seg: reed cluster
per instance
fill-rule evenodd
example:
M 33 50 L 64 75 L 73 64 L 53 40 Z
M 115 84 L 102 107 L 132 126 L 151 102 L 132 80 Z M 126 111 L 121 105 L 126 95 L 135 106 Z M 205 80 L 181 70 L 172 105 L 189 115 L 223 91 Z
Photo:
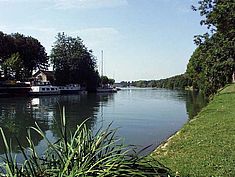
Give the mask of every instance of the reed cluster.
M 40 128 L 36 122 L 35 126 L 29 128 L 27 138 L 29 146 L 25 149 L 18 140 L 19 149 L 24 157 L 24 161 L 20 163 L 16 161 L 16 157 L 13 157 L 11 147 L 4 134 L 4 133 L 1 127 L 0 130 L 4 144 L 5 152 L 1 166 L 1 176 L 18 177 L 24 176 L 29 177 L 51 177 L 56 176 L 63 177 L 67 176 L 71 177 L 108 176 L 129 176 L 170 176 L 168 169 L 158 162 L 156 160 L 140 156 L 141 151 L 137 152 L 135 150 L 135 146 L 126 146 L 123 141 L 115 135 L 117 130 L 113 129 L 109 126 L 104 130 L 101 129 L 94 134 L 91 130 L 86 127 L 86 121 L 79 125 L 74 133 L 68 132 L 66 125 L 65 112 L 63 108 L 63 114 L 60 127 L 61 137 L 54 144 L 46 137 L 44 132 Z M 47 142 L 48 146 L 43 155 L 39 155 L 31 138 L 32 131 L 35 131 L 41 135 Z

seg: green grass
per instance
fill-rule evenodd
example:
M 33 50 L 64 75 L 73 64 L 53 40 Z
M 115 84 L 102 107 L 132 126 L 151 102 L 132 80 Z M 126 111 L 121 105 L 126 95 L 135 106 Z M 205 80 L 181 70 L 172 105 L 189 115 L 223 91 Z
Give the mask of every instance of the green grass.
M 235 93 L 235 84 L 232 84 L 228 85 L 222 89 L 220 93 L 222 94 L 225 93 Z
M 63 115 L 61 119 L 61 128 L 60 126 L 61 137 L 57 142 L 53 143 L 49 141 L 44 133 L 37 124 L 29 129 L 27 139 L 30 146 L 26 148 L 21 146 L 20 142 L 18 141 L 20 151 L 26 160 L 20 163 L 16 161 L 16 158 L 12 156 L 11 146 L 0 126 L 0 134 L 4 143 L 5 153 L 5 157 L 0 165 L 0 176 L 15 177 L 61 177 L 97 177 L 95 176 L 104 177 L 146 177 L 159 176 L 168 177 L 170 173 L 168 168 L 165 167 L 154 159 L 149 157 L 147 158 L 140 156 L 141 152 L 136 152 L 134 146 L 126 146 L 120 138 L 116 137 L 116 129 L 111 129 L 108 127 L 104 130 L 99 130 L 95 135 L 91 130 L 87 128 L 85 122 L 77 127 L 77 130 L 69 135 L 66 125 L 65 112 L 63 108 Z M 35 131 L 43 137 L 48 144 L 48 147 L 43 155 L 39 156 L 31 138 L 31 131 Z
M 189 122 L 176 134 L 154 152 L 150 155 L 152 156 L 179 174 L 179 176 L 214 176 L 235 177 L 235 84 L 228 86 L 215 96 L 211 102 L 193 120 Z

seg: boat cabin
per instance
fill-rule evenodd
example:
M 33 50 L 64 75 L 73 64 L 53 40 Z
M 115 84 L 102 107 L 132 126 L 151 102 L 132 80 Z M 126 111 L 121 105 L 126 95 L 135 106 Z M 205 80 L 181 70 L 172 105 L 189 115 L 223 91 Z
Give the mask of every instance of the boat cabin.
M 30 95 L 55 95 L 60 94 L 60 91 L 58 87 L 57 86 L 45 85 L 39 85 L 37 86 L 31 86 Z

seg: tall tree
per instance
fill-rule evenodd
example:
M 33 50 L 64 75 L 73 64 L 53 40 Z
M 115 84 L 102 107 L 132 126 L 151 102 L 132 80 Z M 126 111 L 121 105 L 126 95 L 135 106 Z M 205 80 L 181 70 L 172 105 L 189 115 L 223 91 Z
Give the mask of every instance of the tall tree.
M 99 81 L 101 86 L 109 84 L 109 85 L 113 85 L 115 82 L 115 80 L 111 78 L 109 78 L 106 76 L 102 76 L 100 77 L 100 81 Z
M 32 37 L 25 37 L 24 35 L 17 33 L 9 35 L 5 34 L 2 32 L 0 32 L 0 61 L 1 69 L 5 78 L 6 79 L 10 78 L 12 79 L 16 79 L 20 78 L 23 80 L 27 80 L 30 76 L 31 78 L 33 70 L 40 69 L 46 69 L 48 65 L 48 57 L 45 51 L 45 48 L 42 46 L 38 40 Z M 20 59 L 21 64 L 16 67 L 15 66 L 14 64 L 18 63 Z M 11 67 L 10 64 L 13 64 L 14 66 Z M 16 73 L 14 74 L 12 76 L 12 73 Z
M 23 80 L 24 78 L 24 73 L 22 72 L 23 68 L 23 62 L 21 58 L 20 57 L 19 53 L 16 53 L 12 54 L 10 58 L 7 59 L 3 62 L 2 67 L 5 72 L 5 78 L 8 79 Z
M 233 0 L 201 0 L 198 2 L 199 6 L 195 7 L 194 5 L 193 8 L 195 11 L 199 11 L 201 16 L 205 18 L 200 21 L 201 25 L 206 25 L 211 31 L 212 32 L 216 31 L 217 32 L 224 34 L 224 35 L 234 37 L 235 28 L 235 1 Z
M 201 15 L 205 19 L 201 20 L 201 25 L 206 25 L 210 31 L 202 35 L 196 36 L 195 41 L 198 47 L 192 56 L 189 62 L 187 69 L 187 73 L 191 81 L 191 85 L 201 90 L 208 95 L 212 94 L 232 80 L 232 74 L 235 70 L 235 0 L 200 0 L 197 7 L 193 7 L 194 10 L 199 11 Z
M 56 38 L 56 40 L 52 49 L 50 57 L 55 71 L 56 83 L 62 85 L 73 83 L 78 83 L 86 86 L 89 91 L 92 91 L 96 89 L 99 76 L 96 67 L 96 61 L 93 55 L 91 50 L 88 50 L 81 39 L 82 38 L 76 37 L 76 38 L 68 36 L 63 33 L 59 33 Z
M 3 70 L 3 66 L 2 66 L 6 59 L 10 58 L 11 56 L 14 52 L 13 52 L 15 49 L 14 40 L 10 35 L 4 34 L 4 33 L 0 31 L 0 69 L 1 73 L 0 74 L 2 78 L 5 74 L 6 75 L 7 70 Z M 6 79 L 4 78 L 3 78 L 1 79 Z
M 15 44 L 15 49 L 16 51 L 14 53 L 18 52 L 20 55 L 23 61 L 23 68 L 25 76 L 26 77 L 31 77 L 32 75 L 33 70 L 40 69 L 46 69 L 48 66 L 48 58 L 44 48 L 37 39 L 34 38 L 29 36 L 30 37 L 25 37 L 24 35 L 17 33 L 15 34 L 13 34 L 12 37 L 14 38 Z

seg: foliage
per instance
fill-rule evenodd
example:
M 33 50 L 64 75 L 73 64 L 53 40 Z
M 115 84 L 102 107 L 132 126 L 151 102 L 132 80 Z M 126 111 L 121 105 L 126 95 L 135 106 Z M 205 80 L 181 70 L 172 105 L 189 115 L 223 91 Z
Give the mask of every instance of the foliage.
M 48 148 L 43 156 L 38 155 L 30 135 L 31 131 L 28 131 L 28 136 L 29 148 L 26 149 L 22 147 L 19 141 L 18 141 L 21 152 L 26 160 L 22 163 L 17 163 L 11 154 L 11 149 L 1 128 L 0 129 L 5 146 L 5 157 L 4 162 L 1 166 L 4 174 L 11 177 L 26 176 L 30 177 L 51 176 L 97 176 L 152 176 L 156 175 L 161 176 L 166 176 L 169 174 L 169 170 L 155 160 L 138 156 L 142 152 L 136 153 L 133 146 L 125 146 L 120 139 L 117 138 L 115 134 L 116 130 L 111 130 L 110 126 L 105 130 L 100 130 L 94 134 L 91 130 L 86 127 L 85 122 L 78 126 L 76 131 L 68 137 L 69 133 L 67 129 L 65 117 L 63 109 L 63 115 L 60 128 L 61 136 L 57 142 L 53 143 L 48 140 L 46 136 L 36 123 L 36 127 L 31 127 L 31 130 L 35 131 L 43 137 L 48 142 Z
M 198 7 L 193 7 L 194 10 L 198 10 L 204 18 L 201 22 L 202 25 L 206 25 L 211 32 L 203 35 L 196 36 L 195 41 L 198 47 L 192 55 L 188 64 L 186 72 L 190 79 L 189 85 L 195 88 L 200 90 L 206 94 L 210 95 L 216 92 L 220 88 L 231 82 L 233 72 L 235 72 L 235 4 L 234 0 L 201 0 Z
M 138 80 L 140 81 L 135 81 L 131 82 L 131 86 L 138 87 L 143 87 L 141 88 L 145 87 L 148 87 L 148 81 L 144 80 Z
M 155 83 L 155 87 L 162 88 L 167 88 L 171 89 L 182 88 L 180 89 L 184 88 L 183 89 L 187 86 L 188 83 L 187 82 L 187 76 L 183 74 L 179 75 L 177 75 L 166 79 L 162 79 L 158 81 Z
M 199 11 L 201 16 L 205 18 L 201 20 L 200 24 L 202 25 L 206 25 L 209 30 L 213 33 L 213 32 L 217 32 L 225 35 L 226 36 L 231 36 L 233 39 L 235 30 L 234 28 L 235 24 L 235 14 L 234 10 L 235 8 L 235 4 L 234 0 L 201 0 L 198 2 L 199 6 L 197 7 L 193 6 L 194 11 Z M 208 35 L 203 35 L 206 36 Z
M 113 85 L 115 82 L 115 80 L 110 78 L 109 79 L 108 84 Z
M 87 90 L 95 90 L 98 83 L 98 79 L 99 77 L 98 73 L 96 69 L 96 61 L 93 55 L 92 56 L 92 51 L 88 50 L 86 46 L 84 45 L 82 40 L 78 37 L 74 38 L 66 35 L 63 33 L 58 33 L 56 40 L 52 49 L 50 57 L 54 67 L 56 80 L 56 84 L 60 85 L 64 85 L 74 83 L 74 84 L 78 83 L 87 86 Z
M 174 89 L 181 88 L 179 89 L 185 88 L 188 84 L 188 80 L 186 75 L 184 74 L 180 74 L 182 75 L 177 75 L 169 78 L 157 80 L 145 81 L 144 80 L 138 81 L 133 81 L 131 84 L 131 86 L 140 87 L 152 87 L 163 88 Z
M 48 65 L 48 58 L 44 48 L 37 39 L 34 38 L 29 36 L 27 37 L 21 34 L 17 33 L 9 35 L 5 34 L 2 32 L 0 32 L 0 62 L 2 73 L 3 71 L 2 75 L 6 79 L 14 79 L 16 80 L 18 79 L 27 80 L 30 76 L 31 78 L 32 74 L 33 70 L 40 69 L 46 69 Z
M 107 77 L 108 76 L 101 76 L 100 79 L 100 84 L 103 85 L 108 85 L 106 84 L 113 85 L 115 82 L 115 80 Z
M 2 67 L 5 72 L 6 76 L 10 79 L 11 76 L 13 78 L 11 79 L 21 80 L 23 79 L 23 75 L 22 71 L 23 67 L 23 62 L 21 58 L 20 59 L 20 55 L 19 53 L 15 53 L 11 55 L 11 57 L 7 59 L 3 62 Z
M 179 172 L 179 176 L 188 176 L 192 177 L 205 176 L 225 176 L 230 177 L 235 176 L 235 168 L 234 164 L 235 158 L 235 128 L 235 108 L 234 110 L 235 102 L 234 103 L 235 95 L 235 84 L 234 84 L 227 87 L 217 94 L 214 98 L 193 120 L 189 122 L 176 134 L 163 146 L 159 148 L 151 155 L 157 158 L 156 159 L 170 167 L 173 170 Z
M 213 94 L 220 88 L 231 82 L 233 72 L 235 72 L 235 0 L 200 0 L 197 7 L 193 5 L 193 9 L 200 12 L 200 14 L 204 19 L 200 23 L 207 26 L 210 31 L 206 34 L 200 35 L 195 36 L 195 42 L 198 46 L 191 57 L 187 66 L 186 74 L 179 75 L 165 79 L 148 81 L 140 80 L 142 81 L 135 81 L 130 84 L 124 83 L 122 84 L 129 85 L 139 87 L 149 87 L 168 88 L 172 89 L 179 88 L 184 88 L 188 86 L 200 91 L 207 95 Z
M 195 51 L 190 59 L 187 68 L 187 74 L 189 75 L 191 86 L 202 91 L 208 95 L 215 93 L 218 89 L 231 82 L 235 64 L 234 61 L 235 55 L 234 46 L 233 42 L 223 38 L 218 32 L 198 47 Z

